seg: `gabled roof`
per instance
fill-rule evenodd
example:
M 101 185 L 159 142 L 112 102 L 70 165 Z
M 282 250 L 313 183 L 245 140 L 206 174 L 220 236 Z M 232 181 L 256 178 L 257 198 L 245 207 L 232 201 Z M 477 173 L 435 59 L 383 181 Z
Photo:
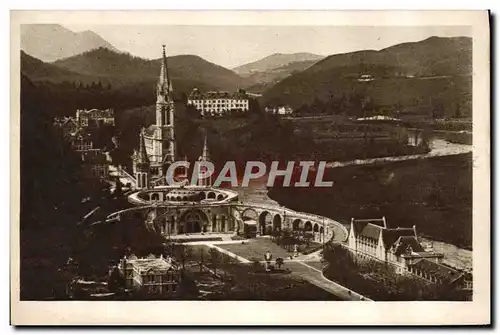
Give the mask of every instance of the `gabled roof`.
M 415 235 L 415 231 L 411 228 L 389 228 L 384 230 L 383 235 L 383 242 L 386 249 L 390 248 L 400 237 L 408 236 L 409 237 L 416 237 Z
M 378 239 L 380 234 L 381 230 L 383 230 L 385 226 L 385 221 L 380 219 L 353 219 L 352 222 L 355 236 L 357 236 L 374 239 Z
M 388 228 L 385 218 L 380 219 L 352 219 L 352 223 L 354 231 L 356 237 L 370 238 L 371 239 L 377 240 L 382 232 L 382 237 L 385 248 L 388 249 L 401 237 L 412 237 L 416 238 L 416 233 L 414 228 Z M 424 250 L 420 245 L 420 249 Z M 416 243 L 419 242 L 415 239 Z
M 394 253 L 398 256 L 404 253 L 410 248 L 411 248 L 412 252 L 423 252 L 424 250 L 422 246 L 420 244 L 415 236 L 400 236 L 396 241 L 394 244 L 395 250 L 394 248 Z
M 443 264 L 437 263 L 433 261 L 424 258 L 417 261 L 409 266 L 410 268 L 419 270 L 424 273 L 432 275 L 439 279 L 452 283 L 460 278 L 465 275 L 465 272 L 452 268 Z
M 170 270 L 177 270 L 177 267 L 170 261 L 166 259 L 161 256 L 157 257 L 151 254 L 145 258 L 138 258 L 134 255 L 127 259 L 126 260 L 126 266 L 133 266 L 142 274 L 163 274 Z

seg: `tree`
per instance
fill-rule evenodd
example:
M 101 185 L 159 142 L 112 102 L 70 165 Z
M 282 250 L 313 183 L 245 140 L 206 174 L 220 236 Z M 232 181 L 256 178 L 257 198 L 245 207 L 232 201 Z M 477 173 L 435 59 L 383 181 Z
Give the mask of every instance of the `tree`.
M 209 252 L 211 266 L 215 277 L 217 274 L 217 269 L 219 265 L 220 259 L 220 255 L 218 251 L 214 248 L 211 248 Z
M 181 262 L 182 270 L 184 270 L 186 261 L 190 260 L 192 257 L 192 250 L 188 247 L 187 247 L 183 244 L 179 244 L 175 245 L 175 253 L 180 261 Z
M 125 287 L 125 279 L 118 269 L 118 267 L 114 266 L 110 272 L 108 280 L 108 288 L 111 292 L 115 292 L 121 288 Z
M 199 264 L 200 268 L 200 273 L 203 273 L 204 259 L 204 249 L 202 246 L 200 249 L 200 260 Z
M 283 258 L 280 257 L 276 259 L 276 266 L 279 268 L 277 269 L 282 269 L 280 268 L 284 265 L 284 261 Z

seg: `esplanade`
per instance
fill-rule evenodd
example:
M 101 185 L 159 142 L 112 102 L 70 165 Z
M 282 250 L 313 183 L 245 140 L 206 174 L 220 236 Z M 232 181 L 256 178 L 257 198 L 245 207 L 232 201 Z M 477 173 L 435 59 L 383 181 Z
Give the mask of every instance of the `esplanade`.
M 215 188 L 208 186 L 187 186 L 183 187 L 165 186 L 138 190 L 128 195 L 128 201 L 134 206 L 111 214 L 106 219 L 107 223 L 129 220 L 142 220 L 148 229 L 163 235 L 167 238 L 181 238 L 187 234 L 199 234 L 208 238 L 211 234 L 224 234 L 245 236 L 248 231 L 254 230 L 257 236 L 271 235 L 276 231 L 287 229 L 291 231 L 303 231 L 309 233 L 313 236 L 314 241 L 320 242 L 333 240 L 340 242 L 347 238 L 347 229 L 337 221 L 322 216 L 294 211 L 282 206 L 266 203 L 238 201 L 238 192 L 227 189 Z
M 179 238 L 188 234 L 199 234 L 201 238 L 214 234 L 249 236 L 270 235 L 278 231 L 285 230 L 306 232 L 319 242 L 334 240 L 340 242 L 346 240 L 348 236 L 347 229 L 340 223 L 329 218 L 311 214 L 298 212 L 278 205 L 267 203 L 241 202 L 236 191 L 218 187 L 214 187 L 210 176 L 200 169 L 192 172 L 198 177 L 196 183 L 188 186 L 185 171 L 176 176 L 178 186 L 170 185 L 166 173 L 175 160 L 175 150 L 174 121 L 175 107 L 172 94 L 173 90 L 167 69 L 167 59 L 163 51 L 162 65 L 157 87 L 156 123 L 141 131 L 139 138 L 139 149 L 133 153 L 133 175 L 121 169 L 117 177 L 125 180 L 134 191 L 128 195 L 128 202 L 133 206 L 111 214 L 105 219 L 105 223 L 117 222 L 131 220 L 144 222 L 147 228 L 168 238 Z M 210 162 L 207 137 L 205 133 L 202 153 L 196 162 Z

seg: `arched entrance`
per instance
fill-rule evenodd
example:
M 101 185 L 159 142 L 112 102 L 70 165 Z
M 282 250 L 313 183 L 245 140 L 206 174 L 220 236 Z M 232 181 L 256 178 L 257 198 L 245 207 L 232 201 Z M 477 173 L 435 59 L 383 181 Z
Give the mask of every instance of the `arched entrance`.
M 276 231 L 281 231 L 282 220 L 280 215 L 279 214 L 275 214 L 273 218 L 273 223 L 272 228 L 273 232 Z
M 266 227 L 271 220 L 271 214 L 267 211 L 263 211 L 259 216 L 259 231 L 260 235 L 265 235 L 269 234 L 269 232 L 266 228 Z
M 208 219 L 205 214 L 201 211 L 197 210 L 189 210 L 182 216 L 180 226 L 184 226 L 183 233 L 201 233 L 202 229 L 206 230 L 205 226 L 207 225 Z
M 299 219 L 295 219 L 294 221 L 293 219 L 292 226 L 292 230 L 295 231 L 299 231 L 301 229 L 302 221 Z
M 241 215 L 243 221 L 254 220 L 254 221 L 258 221 L 258 217 L 259 217 L 258 213 L 253 209 L 252 208 L 248 208 L 244 210 Z
M 306 221 L 304 226 L 304 230 L 307 231 L 312 231 L 312 223 L 310 221 Z

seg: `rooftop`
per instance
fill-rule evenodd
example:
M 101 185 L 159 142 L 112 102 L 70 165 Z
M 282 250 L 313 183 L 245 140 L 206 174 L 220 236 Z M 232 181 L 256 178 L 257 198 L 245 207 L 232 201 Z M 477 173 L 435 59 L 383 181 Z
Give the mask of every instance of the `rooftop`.
M 248 99 L 248 96 L 245 91 L 241 90 L 232 93 L 224 91 L 211 91 L 203 93 L 201 92 L 197 89 L 193 89 L 189 96 L 189 99 Z
M 152 271 L 156 273 L 164 273 L 171 269 L 177 270 L 176 266 L 172 264 L 172 262 L 162 256 L 158 257 L 152 254 L 144 258 L 138 258 L 137 256 L 133 255 L 128 258 L 125 258 L 128 267 L 130 265 L 137 268 L 141 274 L 146 273 Z
M 448 280 L 449 282 L 453 282 L 462 277 L 465 273 L 459 270 L 455 269 L 443 264 L 437 263 L 433 261 L 424 258 L 417 261 L 413 264 L 412 263 L 411 268 L 417 269 L 429 274 L 431 274 L 442 280 Z

